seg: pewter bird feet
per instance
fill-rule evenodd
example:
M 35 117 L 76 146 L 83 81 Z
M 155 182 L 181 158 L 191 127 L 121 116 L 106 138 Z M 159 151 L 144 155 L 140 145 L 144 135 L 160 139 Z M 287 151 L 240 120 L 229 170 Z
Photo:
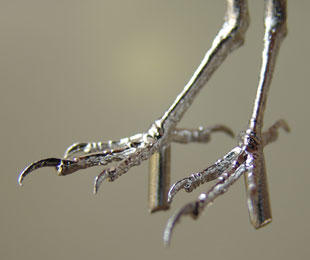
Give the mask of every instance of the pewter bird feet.
M 196 220 L 205 207 L 209 206 L 219 196 L 227 192 L 230 186 L 237 181 L 242 174 L 246 172 L 255 175 L 255 171 L 264 170 L 263 147 L 272 141 L 276 141 L 278 137 L 278 129 L 281 128 L 287 132 L 289 132 L 288 124 L 283 120 L 279 120 L 268 129 L 262 136 L 263 142 L 259 142 L 256 136 L 253 135 L 253 131 L 249 130 L 241 135 L 239 146 L 236 147 L 222 158 L 217 161 L 212 165 L 201 172 L 193 174 L 190 176 L 179 181 L 172 186 L 168 193 L 168 202 L 171 203 L 173 198 L 177 193 L 179 191 L 183 189 L 187 192 L 191 192 L 201 184 L 217 179 L 216 184 L 206 193 L 202 193 L 196 201 L 187 204 L 175 213 L 169 220 L 165 229 L 163 238 L 165 245 L 169 245 L 173 229 L 182 216 L 190 215 Z M 254 200 L 262 194 L 257 194 L 258 188 L 254 181 L 251 185 L 251 199 Z M 268 219 L 259 219 L 260 223 L 255 222 L 256 220 L 252 218 L 252 224 L 254 222 L 256 228 L 260 227 L 266 224 L 271 220 Z M 262 207 L 262 201 L 256 201 L 256 204 L 260 204 Z M 258 212 L 252 212 L 252 214 L 258 216 Z
M 246 132 L 242 132 L 239 138 L 241 144 L 233 149 L 222 158 L 218 160 L 212 165 L 200 172 L 194 173 L 188 177 L 184 178 L 172 185 L 168 193 L 168 202 L 172 203 L 173 198 L 179 191 L 183 189 L 187 192 L 191 192 L 192 191 L 202 184 L 209 182 L 214 180 L 223 174 L 233 163 L 237 158 L 240 153 L 243 144 Z M 263 147 L 270 143 L 276 141 L 278 137 L 278 129 L 282 128 L 286 133 L 290 132 L 289 126 L 285 120 L 282 119 L 275 122 L 267 131 L 263 133 L 262 139 Z
M 156 142 L 158 135 L 155 124 L 154 123 L 147 133 L 137 135 L 127 138 L 122 139 L 116 143 L 111 141 L 105 144 L 100 143 L 92 146 L 86 143 L 74 145 L 68 148 L 64 159 L 50 158 L 36 162 L 27 167 L 19 176 L 19 184 L 21 185 L 25 177 L 34 170 L 39 168 L 48 166 L 55 167 L 59 175 L 65 175 L 70 174 L 78 170 L 96 166 L 106 165 L 114 161 L 119 161 L 128 163 L 128 168 L 123 170 L 122 172 L 117 172 L 113 175 L 108 176 L 108 180 L 112 181 L 122 173 L 130 168 L 133 164 L 138 165 L 144 158 L 151 155 L 151 150 Z M 67 158 L 83 150 L 84 155 L 71 158 Z M 142 150 L 144 153 L 145 157 L 139 156 Z M 130 163 L 127 162 L 129 158 Z M 98 189 L 98 184 L 96 186 Z
M 205 207 L 209 206 L 218 196 L 226 192 L 231 185 L 241 176 L 244 170 L 244 165 L 240 165 L 235 161 L 231 170 L 227 172 L 222 174 L 219 178 L 218 182 L 206 193 L 200 194 L 197 200 L 193 202 L 187 204 L 177 211 L 174 214 L 168 221 L 164 232 L 163 239 L 165 245 L 167 246 L 170 244 L 171 236 L 175 226 L 180 220 L 182 216 L 190 215 L 193 219 L 197 219 Z
M 203 183 L 217 179 L 216 184 L 206 193 L 201 194 L 197 201 L 188 204 L 169 219 L 164 235 L 165 244 L 169 243 L 174 226 L 182 216 L 187 215 L 197 218 L 206 206 L 210 205 L 218 196 L 226 192 L 233 183 L 244 173 L 247 192 L 247 201 L 251 223 L 256 228 L 262 227 L 271 221 L 271 213 L 263 150 L 264 146 L 277 139 L 279 127 L 289 131 L 288 125 L 283 120 L 279 120 L 266 132 L 262 133 L 263 119 L 267 97 L 280 44 L 286 33 L 286 0 L 265 0 L 265 29 L 263 59 L 259 84 L 251 118 L 247 131 L 241 135 L 239 145 L 214 164 L 203 171 L 192 175 L 178 182 L 167 192 L 169 186 L 170 142 L 188 143 L 193 142 L 207 142 L 210 138 L 210 133 L 220 131 L 232 135 L 231 131 L 223 126 L 193 129 L 176 129 L 177 125 L 199 92 L 230 53 L 243 44 L 245 35 L 249 22 L 247 0 L 227 0 L 227 12 L 224 23 L 194 74 L 173 103 L 160 119 L 155 122 L 147 132 L 123 139 L 117 142 L 77 143 L 68 148 L 63 159 L 57 158 L 50 158 L 38 161 L 27 167 L 20 175 L 18 180 L 20 185 L 29 173 L 41 167 L 55 167 L 59 175 L 66 175 L 88 167 L 105 165 L 112 162 L 119 162 L 114 166 L 104 170 L 95 179 L 94 191 L 96 192 L 103 180 L 113 181 L 134 166 L 139 165 L 143 160 L 150 159 L 149 203 L 151 212 L 167 208 L 166 201 L 167 194 L 170 203 L 179 190 L 185 189 L 188 193 Z M 75 156 L 79 153 L 83 154 L 79 156 Z
M 241 150 L 241 147 L 236 147 L 222 158 L 215 162 L 214 164 L 200 172 L 194 173 L 187 177 L 179 181 L 172 185 L 168 193 L 168 203 L 172 203 L 173 198 L 179 191 L 183 189 L 187 192 L 191 192 L 199 186 L 207 182 L 214 180 L 223 174 L 225 170 L 227 170 L 237 158 Z
M 187 143 L 192 142 L 200 142 L 204 143 L 209 141 L 213 132 L 223 132 L 233 137 L 233 132 L 227 127 L 223 125 L 217 125 L 210 127 L 200 127 L 197 129 L 175 129 L 169 135 L 163 133 L 157 121 L 146 133 L 138 134 L 128 138 L 124 138 L 119 141 L 110 141 L 106 143 L 101 142 L 93 143 L 76 143 L 69 147 L 66 151 L 63 159 L 57 158 L 49 158 L 38 161 L 28 166 L 19 176 L 18 183 L 22 185 L 24 178 L 31 172 L 39 168 L 46 167 L 55 167 L 59 175 L 68 175 L 78 170 L 96 166 L 102 166 L 115 161 L 121 161 L 116 165 L 104 170 L 96 177 L 94 185 L 94 192 L 97 192 L 101 183 L 106 179 L 109 181 L 113 181 L 121 175 L 125 173 L 132 167 L 138 165 L 144 160 L 148 159 L 154 152 L 159 149 L 163 143 L 167 144 L 169 142 Z M 83 153 L 83 155 L 71 158 L 78 153 Z M 165 143 L 163 140 L 163 136 L 166 140 Z
M 211 47 L 206 53 L 203 59 L 193 75 L 167 111 L 163 115 L 160 120 L 159 118 L 146 133 L 137 135 L 132 138 L 125 138 L 118 142 L 108 142 L 107 144 L 97 143 L 81 143 L 75 144 L 68 148 L 63 159 L 57 159 L 50 158 L 36 162 L 27 167 L 19 176 L 19 184 L 21 185 L 25 177 L 32 171 L 41 167 L 51 166 L 56 168 L 59 175 L 65 175 L 88 167 L 104 165 L 113 161 L 122 161 L 116 166 L 108 169 L 104 171 L 96 178 L 95 191 L 97 190 L 101 182 L 105 179 L 112 181 L 122 174 L 128 171 L 130 167 L 140 164 L 142 160 L 148 159 L 152 154 L 165 148 L 170 141 L 171 133 L 175 130 L 177 125 L 201 89 L 208 81 L 216 70 L 222 63 L 229 54 L 243 44 L 244 40 L 244 36 L 248 26 L 249 20 L 246 0 L 227 0 L 227 11 L 223 25 L 213 42 Z M 199 141 L 205 142 L 208 138 L 208 134 L 198 129 L 198 131 L 185 131 L 175 132 L 174 134 L 176 141 L 187 143 L 189 139 L 196 142 Z M 85 152 L 84 156 L 66 159 L 79 152 Z M 229 132 L 226 127 L 223 132 Z M 160 187 L 161 193 L 164 192 Z
M 171 137 L 170 138 L 173 142 L 185 144 L 193 142 L 204 143 L 209 142 L 211 137 L 211 133 L 218 132 L 222 132 L 234 138 L 234 134 L 231 129 L 224 125 L 215 125 L 210 127 L 203 127 L 201 126 L 196 129 L 188 129 L 186 128 L 176 129 L 171 132 Z M 132 143 L 132 146 L 139 144 L 139 139 L 141 139 L 141 134 L 140 134 L 127 138 L 120 139 L 120 141 L 109 141 L 105 143 L 103 142 L 85 142 L 75 143 L 68 147 L 64 154 L 64 158 L 68 158 L 78 153 L 82 153 L 85 154 L 101 152 L 105 150 L 118 149 L 123 147 L 127 147 L 129 143 Z
M 265 24 L 264 47 L 262 56 L 263 60 L 261 68 L 260 79 L 251 117 L 249 122 L 249 126 L 245 133 L 241 133 L 239 145 L 210 167 L 199 173 L 194 174 L 189 177 L 182 180 L 173 185 L 168 194 L 168 199 L 171 203 L 173 197 L 179 190 L 184 189 L 189 192 L 201 184 L 218 178 L 218 182 L 206 193 L 201 194 L 196 202 L 187 204 L 173 215 L 168 222 L 164 234 L 164 243 L 168 246 L 175 225 L 183 215 L 190 215 L 198 218 L 200 212 L 220 195 L 226 192 L 231 185 L 244 173 L 247 193 L 247 203 L 251 224 L 256 228 L 262 227 L 271 221 L 271 210 L 263 149 L 265 145 L 276 140 L 278 136 L 278 129 L 281 128 L 288 132 L 289 128 L 287 124 L 284 120 L 279 120 L 265 132 L 262 132 L 264 114 L 269 90 L 276 60 L 280 45 L 283 39 L 286 35 L 286 0 L 265 0 Z

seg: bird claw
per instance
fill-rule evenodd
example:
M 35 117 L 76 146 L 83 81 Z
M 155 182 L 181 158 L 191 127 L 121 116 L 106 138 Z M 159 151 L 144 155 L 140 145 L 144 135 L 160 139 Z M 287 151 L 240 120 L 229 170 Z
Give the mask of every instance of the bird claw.
M 163 240 L 165 245 L 169 245 L 171 238 L 172 233 L 174 228 L 179 221 L 182 216 L 190 215 L 193 219 L 197 219 L 206 206 L 211 205 L 216 198 L 226 192 L 227 192 L 230 186 L 237 181 L 246 169 L 243 163 L 245 160 L 245 155 L 243 151 L 241 151 L 236 160 L 232 164 L 231 169 L 226 172 L 222 174 L 218 177 L 218 182 L 206 193 L 201 193 L 196 201 L 187 204 L 177 211 L 175 213 L 168 221 L 164 233 Z
M 174 213 L 170 218 L 168 221 L 164 232 L 163 239 L 165 246 L 169 246 L 171 239 L 172 233 L 176 224 L 179 223 L 182 216 L 190 215 L 191 216 L 195 219 L 198 217 L 199 213 L 199 207 L 197 202 L 192 202 L 185 205 L 179 210 Z
M 105 144 L 100 142 L 96 143 L 76 143 L 69 147 L 65 153 L 64 159 L 57 159 L 65 162 L 66 158 L 72 157 L 76 153 L 82 152 L 85 156 L 76 157 L 72 159 L 74 167 L 70 170 L 82 169 L 94 166 L 105 165 L 112 161 L 121 161 L 115 168 L 113 175 L 110 168 L 109 177 L 102 178 L 100 177 L 96 178 L 97 191 L 102 179 L 108 179 L 112 181 L 119 176 L 128 171 L 131 167 L 139 164 L 144 160 L 148 159 L 154 153 L 173 141 L 172 132 L 176 130 L 176 126 L 186 111 L 190 106 L 199 91 L 207 82 L 216 69 L 220 66 L 227 56 L 235 49 L 243 44 L 244 35 L 248 25 L 248 13 L 246 1 L 228 1 L 227 13 L 224 24 L 218 34 L 215 38 L 211 47 L 206 53 L 202 61 L 180 94 L 162 117 L 153 124 L 146 133 L 129 138 L 122 139 L 118 142 L 109 142 Z M 190 139 L 196 142 L 201 141 L 206 142 L 209 137 L 209 132 L 204 133 L 201 129 L 197 131 L 187 131 L 186 136 L 189 132 Z M 35 167 L 30 168 L 20 174 L 21 181 L 31 168 L 32 171 Z M 231 131 L 228 128 L 220 127 L 222 131 L 232 135 Z M 198 133 L 198 139 L 196 138 L 195 133 Z M 179 138 L 177 130 L 175 135 Z M 215 127 L 212 131 L 218 131 Z M 182 136 L 179 140 L 184 141 Z M 69 173 L 69 168 L 65 170 Z
M 74 154 L 81 152 L 87 153 L 90 152 L 91 148 L 90 145 L 94 143 L 91 143 L 82 142 L 80 143 L 75 143 L 68 147 L 64 154 L 64 158 L 68 158 L 72 156 Z
M 100 186 L 103 181 L 109 178 L 109 176 L 106 170 L 105 170 L 103 171 L 99 174 L 99 175 L 95 177 L 94 184 L 94 194 L 97 194 L 98 191 Z
M 211 128 L 201 128 L 192 130 L 184 129 L 177 129 L 176 126 L 194 99 L 196 95 L 227 56 L 233 50 L 242 45 L 245 32 L 248 26 L 248 20 L 247 2 L 243 0 L 228 0 L 228 9 L 224 24 L 222 28 L 214 40 L 212 45 L 192 77 L 170 108 L 166 111 L 161 119 L 156 121 L 146 133 L 136 135 L 132 137 L 122 139 L 118 142 L 76 143 L 70 146 L 66 151 L 63 159 L 57 158 L 50 158 L 38 161 L 30 165 L 19 175 L 18 182 L 21 186 L 24 179 L 30 172 L 43 167 L 55 167 L 59 175 L 66 175 L 88 167 L 105 165 L 113 161 L 120 161 L 117 165 L 104 170 L 96 177 L 94 185 L 95 194 L 104 180 L 113 181 L 132 167 L 151 157 L 154 153 L 170 145 L 172 141 L 181 143 L 196 142 L 209 142 L 211 132 L 222 131 L 233 137 L 231 130 L 221 125 Z M 231 185 L 246 171 L 249 172 L 246 176 L 249 212 L 257 228 L 271 220 L 268 209 L 269 203 L 263 153 L 264 146 L 277 139 L 279 127 L 289 132 L 288 126 L 284 120 L 279 120 L 267 131 L 263 133 L 261 131 L 267 95 L 279 46 L 286 33 L 286 0 L 267 0 L 266 4 L 265 21 L 265 32 L 262 69 L 257 94 L 249 127 L 240 140 L 239 145 L 214 164 L 201 172 L 193 174 L 189 177 L 183 179 L 172 186 L 168 194 L 168 202 L 171 203 L 173 198 L 179 190 L 184 189 L 189 192 L 204 183 L 218 178 L 218 182 L 206 193 L 201 194 L 197 201 L 187 204 L 176 213 L 172 217 L 168 222 L 164 235 L 164 242 L 168 245 L 174 227 L 183 215 L 190 215 L 196 219 L 204 208 L 211 203 L 220 195 L 226 192 Z M 78 153 L 83 153 L 82 156 L 67 159 Z M 261 211 L 262 207 L 266 208 L 266 215 Z
M 198 204 L 188 204 L 173 216 L 168 222 L 164 235 L 164 243 L 169 244 L 172 231 L 175 224 L 183 214 L 187 214 L 194 209 L 193 205 L 200 205 L 201 210 L 210 203 L 217 197 L 226 192 L 231 185 L 246 171 L 245 175 L 247 194 L 247 201 L 250 218 L 252 224 L 255 228 L 259 228 L 265 225 L 271 221 L 271 213 L 263 149 L 265 145 L 276 140 L 278 136 L 278 129 L 281 128 L 288 132 L 289 128 L 287 124 L 284 120 L 279 120 L 266 131 L 262 133 L 263 120 L 266 102 L 274 68 L 277 55 L 281 42 L 286 34 L 286 0 L 268 0 L 265 5 L 265 31 L 264 40 L 263 59 L 259 83 L 251 117 L 249 123 L 248 129 L 241 136 L 238 148 L 240 152 L 237 158 L 227 172 L 225 171 L 219 177 L 219 182 L 209 190 L 206 194 L 202 194 Z M 179 184 L 173 186 L 171 193 L 173 195 L 179 190 L 187 184 L 183 179 Z M 202 183 L 199 178 L 197 184 Z
M 173 198 L 179 191 L 183 189 L 187 192 L 191 192 L 192 191 L 202 184 L 208 182 L 215 180 L 217 178 L 232 165 L 232 163 L 237 157 L 241 151 L 241 147 L 236 147 L 228 153 L 222 158 L 218 160 L 212 165 L 200 172 L 192 174 L 188 177 L 184 178 L 172 185 L 168 193 L 168 203 L 172 202 Z
M 141 156 L 141 160 L 150 156 L 150 149 L 153 144 L 148 136 L 147 143 L 144 135 L 139 134 L 133 137 L 121 139 L 121 142 L 111 142 L 113 146 L 110 145 L 111 149 L 107 149 L 96 153 L 90 153 L 100 147 L 94 145 L 92 146 L 88 143 L 78 143 L 74 144 L 68 148 L 63 159 L 59 158 L 50 158 L 41 160 L 31 164 L 21 172 L 18 179 L 18 182 L 21 186 L 25 177 L 31 172 L 39 168 L 46 167 L 55 167 L 59 175 L 67 175 L 81 169 L 89 168 L 89 167 L 105 165 L 113 161 L 122 161 L 126 163 L 126 159 L 130 158 L 133 159 L 131 155 L 134 154 L 141 154 L 140 150 L 145 150 L 146 155 L 145 157 Z M 107 170 L 109 179 L 111 181 L 118 177 L 117 172 L 113 175 L 113 166 Z M 98 190 L 100 183 L 107 178 L 100 174 L 96 180 L 96 186 L 95 190 Z M 66 157 L 73 156 L 71 155 L 83 151 L 84 155 L 70 159 L 66 159 Z M 139 160 L 139 158 L 134 157 L 135 160 Z
M 66 175 L 70 173 L 71 172 L 66 171 L 66 168 L 70 165 L 74 165 L 76 161 L 72 160 L 68 160 L 57 158 L 48 158 L 46 159 L 40 160 L 33 163 L 26 167 L 20 174 L 18 178 L 18 183 L 21 187 L 23 184 L 23 182 L 26 176 L 27 176 L 33 171 L 39 168 L 46 167 L 55 167 L 58 173 L 58 175 Z
M 183 215 L 191 215 L 195 220 L 206 206 L 210 205 L 218 196 L 226 192 L 231 185 L 236 182 L 243 173 L 247 172 L 248 208 L 249 208 L 251 222 L 255 228 L 259 228 L 265 225 L 271 221 L 271 216 L 268 193 L 265 174 L 265 165 L 263 153 L 264 146 L 274 141 L 278 138 L 278 130 L 282 128 L 289 133 L 289 126 L 285 120 L 282 119 L 277 121 L 268 129 L 262 133 L 262 137 L 258 138 L 256 134 L 252 129 L 248 129 L 240 135 L 239 145 L 232 150 L 214 164 L 202 171 L 198 173 L 193 174 L 188 177 L 182 179 L 172 185 L 168 193 L 168 202 L 171 203 L 173 198 L 179 191 L 183 189 L 187 192 L 191 192 L 201 184 L 211 181 L 218 178 L 218 182 L 206 193 L 201 193 L 197 201 L 187 204 L 179 210 L 169 219 L 164 232 L 164 244 L 169 245 L 173 229 Z

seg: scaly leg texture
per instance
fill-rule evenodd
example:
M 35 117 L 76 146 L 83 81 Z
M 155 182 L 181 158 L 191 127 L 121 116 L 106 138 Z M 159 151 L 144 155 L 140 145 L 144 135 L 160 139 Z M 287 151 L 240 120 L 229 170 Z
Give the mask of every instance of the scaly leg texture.
M 218 182 L 206 193 L 202 193 L 199 197 L 197 201 L 187 204 L 173 215 L 169 220 L 166 227 L 163 238 L 166 245 L 170 243 L 171 235 L 176 223 L 185 215 L 190 215 L 196 219 L 204 208 L 209 205 L 220 195 L 226 192 L 231 185 L 243 174 L 245 176 L 247 195 L 247 202 L 251 223 L 256 228 L 262 227 L 271 221 L 271 211 L 263 149 L 265 145 L 276 140 L 278 136 L 278 129 L 281 128 L 288 132 L 289 128 L 287 124 L 284 120 L 280 120 L 270 127 L 266 132 L 262 132 L 263 124 L 263 119 L 268 92 L 271 82 L 277 54 L 281 43 L 286 34 L 286 0 L 268 0 L 265 4 L 265 33 L 264 40 L 263 59 L 259 83 L 253 109 L 248 128 L 245 132 L 241 134 L 239 145 L 221 159 L 211 166 L 199 173 L 196 173 L 187 178 L 181 180 L 172 186 L 168 194 L 168 200 L 171 204 L 172 199 L 180 189 L 185 189 L 188 193 L 201 184 L 218 178 Z
M 209 138 L 209 132 L 220 130 L 225 132 L 231 135 L 231 131 L 224 126 L 216 127 L 204 131 L 204 129 L 192 130 L 177 130 L 176 126 L 192 103 L 199 91 L 206 83 L 217 68 L 221 65 L 224 60 L 233 50 L 242 45 L 245 32 L 248 26 L 248 14 L 246 1 L 240 0 L 227 0 L 227 13 L 223 26 L 215 38 L 211 47 L 203 59 L 201 63 L 183 90 L 170 107 L 159 120 L 156 120 L 146 132 L 122 139 L 116 142 L 110 141 L 106 143 L 78 143 L 69 147 L 65 153 L 64 158 L 50 158 L 38 161 L 27 167 L 20 175 L 18 181 L 21 186 L 25 177 L 32 171 L 41 167 L 55 167 L 59 175 L 67 175 L 82 169 L 95 166 L 102 166 L 114 161 L 120 161 L 117 165 L 103 170 L 95 179 L 94 190 L 97 191 L 103 180 L 113 181 L 123 174 L 127 172 L 131 167 L 139 165 L 143 160 L 147 160 L 157 151 L 168 145 L 173 141 L 184 143 L 192 142 L 206 142 Z M 81 152 L 85 154 L 72 158 L 73 155 Z

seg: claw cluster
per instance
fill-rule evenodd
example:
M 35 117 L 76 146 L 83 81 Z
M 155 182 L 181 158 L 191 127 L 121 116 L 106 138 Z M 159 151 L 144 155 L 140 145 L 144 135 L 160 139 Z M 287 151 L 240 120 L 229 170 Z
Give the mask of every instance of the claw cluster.
M 38 161 L 26 167 L 19 177 L 18 181 L 21 186 L 25 177 L 31 172 L 42 167 L 55 167 L 59 175 L 67 175 L 75 172 L 79 170 L 95 166 L 103 166 L 116 161 L 120 161 L 117 165 L 103 170 L 95 179 L 94 184 L 94 193 L 98 191 L 100 185 L 104 180 L 113 181 L 130 170 L 131 167 L 140 165 L 142 161 L 149 159 L 151 155 L 165 144 L 170 141 L 182 143 L 205 141 L 210 139 L 210 133 L 221 131 L 233 137 L 232 131 L 224 125 L 218 125 L 210 127 L 200 127 L 197 129 L 176 129 L 165 134 L 159 122 L 157 120 L 146 133 L 138 134 L 128 138 L 123 138 L 118 141 L 80 143 L 76 143 L 67 148 L 64 154 L 64 158 L 49 158 Z M 82 156 L 72 157 L 80 152 Z
M 103 170 L 95 179 L 94 192 L 96 193 L 104 180 L 113 181 L 133 167 L 148 159 L 155 153 L 170 145 L 170 142 L 186 143 L 193 142 L 205 143 L 209 141 L 211 133 L 221 131 L 233 137 L 232 131 L 225 126 L 221 125 L 206 128 L 202 127 L 195 129 L 178 129 L 176 126 L 199 91 L 232 50 L 242 45 L 249 20 L 246 0 L 227 0 L 228 9 L 224 24 L 198 68 L 188 83 L 172 105 L 164 114 L 162 118 L 156 121 L 147 132 L 117 141 L 82 143 L 75 143 L 66 150 L 63 158 L 50 158 L 38 161 L 28 166 L 19 176 L 18 183 L 22 185 L 24 178 L 31 172 L 42 167 L 53 167 L 57 170 L 59 175 L 66 175 L 89 167 L 106 165 L 112 162 L 119 162 L 114 166 Z M 215 180 L 215 184 L 206 193 L 202 193 L 196 201 L 187 204 L 173 215 L 168 222 L 164 234 L 164 243 L 169 243 L 174 226 L 182 216 L 187 215 L 197 218 L 206 206 L 210 205 L 217 197 L 228 191 L 229 187 L 238 180 L 241 175 L 245 175 L 247 191 L 247 201 L 251 221 L 254 227 L 258 228 L 270 222 L 271 216 L 263 151 L 264 146 L 277 139 L 279 127 L 289 132 L 288 126 L 284 120 L 279 120 L 267 131 L 262 134 L 262 125 L 268 90 L 270 85 L 273 70 L 280 43 L 286 32 L 286 0 L 266 0 L 265 25 L 265 37 L 263 55 L 263 62 L 257 94 L 254 105 L 253 112 L 247 131 L 241 137 L 239 145 L 209 167 L 177 182 L 170 189 L 168 193 L 168 202 L 171 203 L 174 196 L 183 189 L 189 193 L 202 184 Z M 82 153 L 82 155 L 74 157 L 77 153 Z M 159 189 L 163 188 L 159 184 Z
M 67 175 L 81 169 L 96 166 L 106 165 L 111 162 L 116 161 L 122 161 L 115 167 L 113 166 L 101 172 L 96 178 L 94 188 L 97 191 L 101 183 L 105 178 L 112 182 L 114 180 L 122 174 L 128 171 L 132 166 L 139 165 L 142 160 L 148 159 L 151 154 L 150 151 L 153 143 L 151 137 L 145 138 L 145 134 L 139 134 L 128 138 L 124 138 L 117 142 L 113 141 L 110 141 L 106 143 L 99 142 L 95 143 L 76 143 L 70 146 L 66 151 L 63 159 L 59 158 L 50 158 L 38 161 L 28 166 L 19 176 L 19 183 L 21 186 L 25 177 L 32 171 L 42 167 L 55 167 L 59 175 Z M 83 156 L 71 157 L 78 153 L 83 153 Z
M 189 177 L 183 179 L 172 186 L 168 193 L 168 200 L 170 204 L 174 196 L 183 188 L 186 192 L 190 192 L 203 183 L 217 179 L 216 184 L 206 193 L 201 193 L 196 202 L 189 203 L 176 212 L 169 220 L 166 227 L 163 238 L 166 245 L 170 244 L 171 235 L 176 223 L 178 223 L 182 216 L 187 215 L 197 218 L 204 208 L 211 204 L 217 197 L 226 192 L 231 185 L 238 180 L 240 176 L 246 172 L 257 174 L 256 170 L 264 169 L 264 162 L 262 157 L 262 153 L 256 154 L 254 153 L 258 150 L 262 150 L 262 142 L 259 141 L 251 135 L 242 135 L 239 145 L 221 159 L 220 159 L 211 166 L 201 172 L 193 174 Z M 270 143 L 271 141 L 275 141 L 278 134 L 277 130 L 281 127 L 288 132 L 289 130 L 287 123 L 283 120 L 279 120 L 267 131 L 263 133 L 264 144 Z M 268 223 L 269 219 L 261 219 L 261 223 Z M 257 188 L 257 183 L 252 183 L 256 190 Z M 254 194 L 255 198 L 261 196 L 261 194 Z M 255 158 L 255 161 L 251 161 L 248 164 L 249 160 Z M 258 201 L 257 203 L 262 203 L 262 201 Z M 260 161 L 260 165 L 256 163 Z M 255 207 L 260 205 L 254 205 Z

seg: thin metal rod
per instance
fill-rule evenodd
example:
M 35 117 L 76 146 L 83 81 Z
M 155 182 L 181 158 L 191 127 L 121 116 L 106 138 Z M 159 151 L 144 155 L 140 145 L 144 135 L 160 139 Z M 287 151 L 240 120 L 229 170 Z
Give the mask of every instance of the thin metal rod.
M 207 53 L 199 66 L 180 94 L 179 94 L 174 102 L 164 114 L 160 120 L 164 130 L 170 132 L 176 125 L 178 123 L 193 101 L 197 94 L 210 78 L 213 73 L 222 63 L 227 56 L 235 49 L 243 44 L 245 31 L 247 30 L 249 22 L 249 18 L 247 6 L 247 2 L 244 0 L 227 0 L 227 12 L 224 25 L 214 40 L 212 46 Z
M 287 33 L 286 22 L 286 0 L 265 0 L 265 26 L 264 45 L 264 49 L 262 53 L 262 64 L 259 83 L 251 119 L 250 121 L 249 128 L 255 131 L 260 138 L 263 126 L 263 117 L 266 106 L 267 98 L 271 83 L 272 78 L 277 56 L 279 51 L 280 45 Z
M 171 106 L 157 122 L 163 133 L 162 140 L 164 140 L 174 131 L 175 133 L 175 127 L 189 107 L 200 90 L 206 83 L 212 75 L 215 70 L 219 67 L 228 55 L 230 53 L 235 49 L 243 44 L 244 40 L 244 35 L 249 23 L 247 4 L 246 0 L 227 0 L 227 11 L 224 24 L 218 34 L 215 38 L 211 47 L 206 54 L 200 65 L 182 91 Z M 153 212 L 163 208 L 165 209 L 169 207 L 167 203 L 161 203 L 158 199 L 159 194 L 165 194 L 165 199 L 170 188 L 157 182 L 157 181 L 170 179 L 170 170 L 166 166 L 161 164 L 164 162 L 170 165 L 170 163 L 163 153 L 162 148 L 159 148 L 151 158 L 149 172 L 149 188 L 149 203 L 150 211 Z M 184 131 L 184 134 L 189 134 L 189 136 L 193 141 L 195 136 L 200 137 L 199 130 L 196 134 L 195 132 Z M 173 138 L 175 135 L 171 134 Z M 187 141 L 184 138 L 182 140 Z
M 249 155 L 246 162 L 247 168 L 247 172 L 244 174 L 247 194 L 247 202 L 251 224 L 257 229 L 271 222 L 272 218 L 270 201 L 265 162 L 263 151 L 264 142 L 262 134 L 263 122 L 264 115 L 268 93 L 270 87 L 276 60 L 280 45 L 287 32 L 286 25 L 286 0 L 265 0 L 265 24 L 264 47 L 262 54 L 262 67 L 260 75 L 260 79 L 258 87 L 252 115 L 247 133 L 255 144 L 256 148 L 251 151 L 251 144 L 249 148 Z
M 168 196 L 168 192 L 170 188 L 170 176 L 171 146 L 169 145 L 163 146 L 160 150 L 156 151 L 151 157 L 149 161 L 149 193 L 148 200 L 150 214 L 160 210 L 165 210 L 169 209 Z
M 164 244 L 169 244 L 172 232 L 176 224 L 182 216 L 187 215 L 197 218 L 203 209 L 218 196 L 226 192 L 228 187 L 232 185 L 244 172 L 246 183 L 248 208 L 251 222 L 255 228 L 260 228 L 267 224 L 271 221 L 271 211 L 263 149 L 265 145 L 276 140 L 278 136 L 278 129 L 281 128 L 289 132 L 288 126 L 284 120 L 279 120 L 266 131 L 262 134 L 263 120 L 268 92 L 270 86 L 276 60 L 280 45 L 286 34 L 286 0 L 267 0 L 265 3 L 266 8 L 265 13 L 265 30 L 263 56 L 262 66 L 258 88 L 254 104 L 253 112 L 247 131 L 241 134 L 239 144 L 236 148 L 238 159 L 233 163 L 229 160 L 224 159 L 228 154 L 222 159 L 206 169 L 205 174 L 202 172 L 195 174 L 178 182 L 171 187 L 168 198 L 171 200 L 174 195 L 181 189 L 190 192 L 195 188 L 209 179 L 203 177 L 215 176 L 219 178 L 219 182 L 206 193 L 201 194 L 197 200 L 191 203 L 187 204 L 175 213 L 168 221 L 164 234 Z M 215 172 L 208 170 L 210 169 L 215 170 Z M 230 156 L 227 158 L 236 158 Z

